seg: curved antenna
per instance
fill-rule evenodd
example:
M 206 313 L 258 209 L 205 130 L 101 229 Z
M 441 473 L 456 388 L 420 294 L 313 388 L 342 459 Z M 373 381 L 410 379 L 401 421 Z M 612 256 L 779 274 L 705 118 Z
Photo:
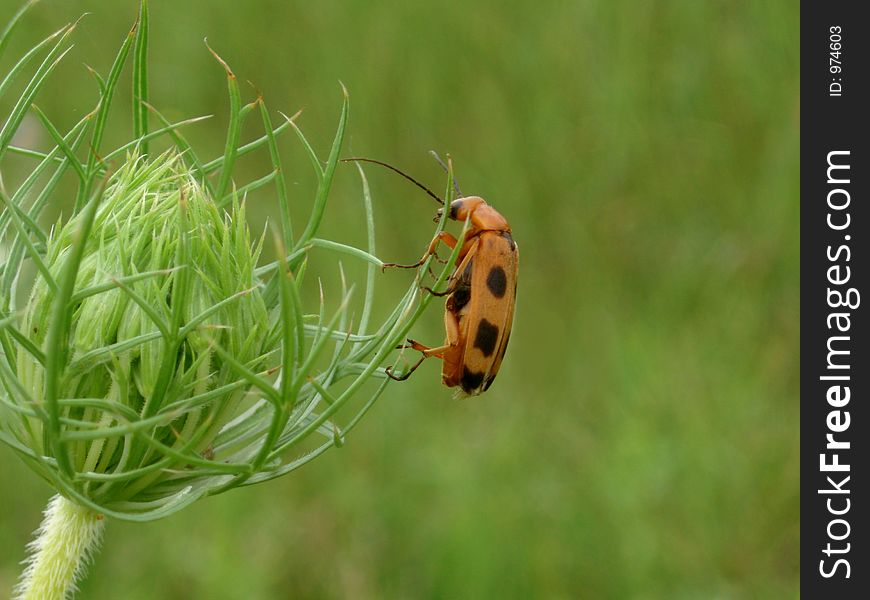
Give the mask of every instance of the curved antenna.
M 395 167 L 384 162 L 373 159 L 358 157 L 351 157 L 339 160 L 342 162 L 367 162 L 376 164 L 387 168 L 397 173 L 413 183 L 418 187 L 425 191 L 428 195 L 435 199 L 439 204 L 444 205 L 444 201 L 428 188 L 418 181 Z
M 440 157 L 436 151 L 430 150 L 430 155 L 432 155 L 446 173 L 450 174 L 451 170 L 448 166 Z M 460 189 L 457 179 L 453 175 L 452 180 L 454 190 L 458 198 L 464 197 Z M 450 162 L 450 156 L 448 153 L 447 158 Z

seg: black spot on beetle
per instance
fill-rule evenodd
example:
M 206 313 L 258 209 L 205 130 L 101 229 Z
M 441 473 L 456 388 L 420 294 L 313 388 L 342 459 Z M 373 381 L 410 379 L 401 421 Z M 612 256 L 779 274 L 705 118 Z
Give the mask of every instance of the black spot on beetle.
M 499 331 L 499 327 L 491 323 L 486 319 L 482 319 L 478 327 L 474 343 L 474 347 L 481 350 L 485 357 L 490 357 L 494 352 L 498 338 Z
M 501 298 L 505 295 L 507 282 L 506 274 L 504 270 L 501 266 L 494 266 L 491 269 L 487 277 L 487 286 L 493 295 L 498 298 Z
M 478 389 L 483 381 L 484 376 L 484 372 L 472 372 L 465 366 L 461 380 L 461 386 L 463 390 L 469 393 Z
M 449 306 L 447 307 L 452 311 L 457 312 L 467 305 L 470 300 L 471 292 L 471 287 L 468 285 L 459 284 L 448 301 Z
M 454 219 L 452 220 L 457 220 L 457 215 L 458 211 L 462 208 L 463 204 L 463 199 L 453 201 L 450 205 L 449 214 L 449 218 Z
M 458 312 L 470 301 L 471 293 L 471 282 L 473 262 L 469 262 L 457 281 L 455 289 L 448 301 L 448 309 L 452 311 Z

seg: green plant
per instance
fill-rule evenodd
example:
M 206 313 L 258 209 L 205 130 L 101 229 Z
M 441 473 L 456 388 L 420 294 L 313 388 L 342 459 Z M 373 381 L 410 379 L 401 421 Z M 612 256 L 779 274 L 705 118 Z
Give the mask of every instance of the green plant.
M 431 301 L 413 283 L 378 326 L 370 324 L 377 268 L 384 264 L 374 255 L 374 222 L 369 187 L 360 168 L 369 247 L 362 249 L 318 237 L 347 125 L 349 101 L 345 92 L 339 123 L 327 160 L 323 163 L 291 117 L 275 128 L 262 96 L 245 105 L 231 67 L 209 48 L 227 75 L 230 117 L 223 156 L 201 162 L 181 130 L 201 119 L 169 123 L 147 100 L 148 4 L 142 0 L 139 19 L 124 41 L 106 78 L 96 75 L 100 96 L 95 108 L 65 133 L 33 103 L 68 50 L 75 23 L 64 27 L 21 56 L 0 84 L 0 100 L 12 91 L 12 82 L 30 72 L 0 131 L 0 165 L 12 153 L 35 160 L 26 178 L 1 191 L 0 238 L 4 243 L 0 295 L 0 438 L 60 493 L 50 505 L 19 591 L 20 598 L 64 597 L 99 541 L 104 516 L 141 522 L 172 514 L 202 497 L 275 478 L 306 464 L 333 446 L 339 446 L 389 383 L 381 364 Z M 353 320 L 354 288 L 345 282 L 337 308 L 328 311 L 322 288 L 318 310 L 305 312 L 300 286 L 312 279 L 306 258 L 318 249 L 368 262 L 358 321 Z M 294 236 L 277 138 L 290 127 L 297 133 L 313 164 L 319 185 L 303 232 Z M 102 144 L 115 91 L 132 54 L 133 132 L 129 143 L 107 151 Z M 281 214 L 278 226 L 252 242 L 245 218 L 245 193 L 271 185 Z M 39 223 L 42 212 L 57 198 L 63 178 L 72 176 L 76 186 L 72 215 L 47 231 Z M 47 153 L 13 146 L 11 139 L 28 113 L 33 114 L 55 144 Z M 236 187 L 232 178 L 237 157 L 259 150 L 267 150 L 272 170 L 263 177 Z M 259 115 L 265 134 L 249 143 L 241 143 L 242 122 Z M 15 26 L 33 2 L 19 10 L 0 37 L 0 59 Z M 261 248 L 272 242 L 280 259 L 259 265 Z M 32 281 L 27 301 L 18 306 L 18 288 Z M 455 259 L 456 251 L 435 282 L 444 282 Z M 156 155 L 149 147 L 159 140 L 170 148 Z

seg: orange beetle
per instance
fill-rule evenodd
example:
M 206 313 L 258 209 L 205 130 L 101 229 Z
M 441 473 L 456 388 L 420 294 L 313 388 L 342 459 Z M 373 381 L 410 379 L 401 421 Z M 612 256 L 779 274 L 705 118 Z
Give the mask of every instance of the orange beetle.
M 427 290 L 437 296 L 447 296 L 444 319 L 446 332 L 445 345 L 429 347 L 411 339 L 406 346 L 422 352 L 422 358 L 402 375 L 395 375 L 389 366 L 385 372 L 395 380 L 406 380 L 427 357 L 442 358 L 442 382 L 449 387 L 459 386 L 466 395 L 478 395 L 490 387 L 501 365 L 511 333 L 516 297 L 519 253 L 507 220 L 477 195 L 457 198 L 449 206 L 448 218 L 457 221 L 469 221 L 469 227 L 457 259 L 458 264 L 448 281 L 447 291 L 439 293 Z M 413 265 L 385 264 L 386 267 L 417 268 L 436 252 L 439 242 L 455 249 L 458 240 L 448 232 L 441 232 L 435 236 L 421 259 Z M 372 162 L 389 168 L 409 179 L 443 204 L 442 200 L 420 183 L 390 165 L 369 159 L 345 159 Z

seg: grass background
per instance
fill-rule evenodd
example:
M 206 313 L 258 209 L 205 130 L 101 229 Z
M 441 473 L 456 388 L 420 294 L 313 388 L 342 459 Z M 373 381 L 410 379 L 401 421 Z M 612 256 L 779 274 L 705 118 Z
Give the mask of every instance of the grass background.
M 290 113 L 305 106 L 301 126 L 324 153 L 338 116 L 340 79 L 352 94 L 348 152 L 387 160 L 437 187 L 444 177 L 425 151 L 451 152 L 464 193 L 482 194 L 510 220 L 522 253 L 518 307 L 510 351 L 496 382 L 485 397 L 453 401 L 433 360 L 403 385 L 392 385 L 345 445 L 285 479 L 206 500 L 166 520 L 144 525 L 110 522 L 104 548 L 82 589 L 81 598 L 169 599 L 378 598 L 773 598 L 799 595 L 798 401 L 799 333 L 799 14 L 794 3 L 574 1 L 438 3 L 151 0 L 151 99 L 171 118 L 210 113 L 217 118 L 189 132 L 206 157 L 220 155 L 226 118 L 225 78 L 201 42 L 203 37 L 277 109 Z M 17 32 L 10 56 L 86 10 L 73 51 L 37 103 L 61 124 L 70 124 L 92 106 L 97 92 L 82 62 L 105 72 L 136 14 L 135 2 L 43 0 Z M 0 449 L 0 590 L 12 588 L 29 537 L 51 492 L 5 446 Z M 367 169 L 374 194 L 380 257 L 405 262 L 418 258 L 429 237 L 434 204 L 394 175 Z M 350 243 L 363 243 L 355 170 L 345 166 L 330 202 L 326 236 Z M 294 139 L 286 138 L 284 164 L 300 216 L 312 198 L 311 168 Z M 421 322 L 415 337 L 434 344 L 444 335 L 436 309 Z M 411 274 L 392 271 L 380 276 L 381 296 L 399 295 Z M 270 169 L 264 158 L 239 165 L 256 177 Z M 271 199 L 252 203 L 255 224 L 266 218 Z M 118 114 L 117 142 L 129 134 L 129 115 Z M 3 0 L 0 21 L 6 21 L 19 2 Z

